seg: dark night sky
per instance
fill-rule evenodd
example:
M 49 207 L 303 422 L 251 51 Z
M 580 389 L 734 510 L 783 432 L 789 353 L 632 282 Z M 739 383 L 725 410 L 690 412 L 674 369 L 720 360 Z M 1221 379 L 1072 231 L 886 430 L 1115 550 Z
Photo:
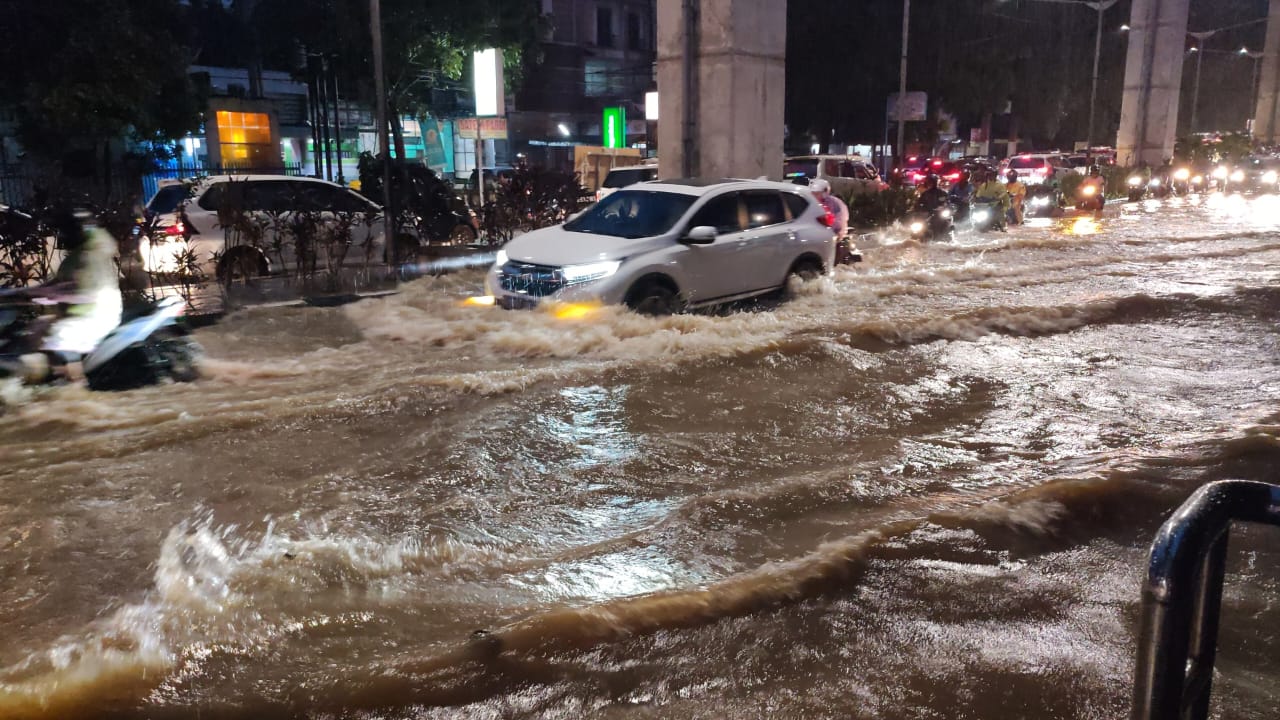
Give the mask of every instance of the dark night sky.
M 962 131 L 980 123 L 982 109 L 1012 102 L 1023 135 L 1042 146 L 1067 145 L 1085 135 L 1097 15 L 1090 8 L 1025 0 L 913 0 L 908 87 L 929 92 L 931 109 L 940 100 L 957 114 Z M 788 0 L 787 122 L 794 142 L 806 134 L 834 131 L 840 141 L 869 142 L 882 137 L 885 96 L 897 89 L 902 0 Z M 1253 62 L 1233 53 L 1241 47 L 1260 48 L 1266 27 L 1262 23 L 1221 32 L 1208 40 L 1202 67 L 1200 113 L 1202 129 L 1242 129 L 1248 114 Z M 1119 26 L 1128 22 L 1132 0 L 1122 0 L 1104 16 L 1104 42 L 1098 104 L 1101 131 L 1113 133 L 1117 122 L 1127 42 Z M 1192 0 L 1190 30 L 1210 29 L 1265 17 L 1269 0 Z M 1189 115 L 1194 55 L 1185 63 L 1183 123 Z

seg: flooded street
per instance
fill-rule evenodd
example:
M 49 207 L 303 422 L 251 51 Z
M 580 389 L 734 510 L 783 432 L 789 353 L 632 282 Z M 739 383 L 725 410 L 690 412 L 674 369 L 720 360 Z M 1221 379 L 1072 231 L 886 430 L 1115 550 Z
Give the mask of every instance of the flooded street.
M 777 306 L 652 320 L 614 309 L 516 312 L 462 305 L 483 283 L 478 269 L 407 284 L 399 295 L 341 307 L 245 310 L 197 334 L 209 357 L 207 380 L 110 395 L 67 386 L 38 392 L 4 388 L 0 444 L 0 718 L 120 717 L 499 718 L 1118 718 L 1128 713 L 1140 585 L 1149 541 L 1166 515 L 1202 483 L 1229 477 L 1275 481 L 1280 454 L 1280 197 L 1214 197 L 1109 207 L 1103 219 L 1068 218 L 926 246 L 890 236 L 864 243 L 866 262 L 797 288 L 797 298 Z M 1232 537 L 1215 695 L 1216 718 L 1272 718 L 1280 698 L 1280 533 L 1244 527 Z

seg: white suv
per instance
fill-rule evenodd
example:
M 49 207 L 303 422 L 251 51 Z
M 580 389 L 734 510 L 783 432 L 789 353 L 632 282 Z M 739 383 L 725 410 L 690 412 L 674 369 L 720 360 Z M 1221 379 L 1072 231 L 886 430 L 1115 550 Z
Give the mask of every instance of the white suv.
M 384 250 L 382 222 L 370 222 L 381 214 L 381 207 L 349 188 L 320 179 L 269 175 L 213 176 L 199 181 L 193 189 L 181 184 L 163 185 L 147 204 L 147 214 L 152 219 L 149 236 L 141 238 L 142 261 L 148 271 L 180 271 L 181 257 L 187 250 L 194 254 L 200 271 L 213 272 L 221 281 L 265 275 L 282 266 L 291 267 L 297 260 L 293 246 L 278 235 L 288 232 L 289 215 L 301 211 L 317 212 L 321 222 L 337 223 L 343 215 L 351 224 L 351 249 L 343 259 L 349 265 L 363 260 L 367 249 L 381 262 Z M 227 218 L 239 215 L 241 222 L 232 224 Z
M 1076 172 L 1071 166 L 1066 156 L 1060 153 L 1024 153 L 1010 158 L 1002 175 L 1006 177 L 1009 170 L 1014 170 L 1018 172 L 1019 180 L 1028 185 L 1041 184 L 1047 182 L 1051 184 L 1059 182 L 1065 177 Z
M 597 201 L 601 200 L 620 189 L 642 182 L 657 180 L 659 171 L 657 164 L 643 164 L 633 166 L 617 167 L 609 171 L 595 195 Z
M 791 275 L 814 276 L 832 267 L 836 245 L 828 217 L 807 189 L 791 184 L 757 181 L 674 180 L 648 183 L 615 192 L 565 224 L 532 232 L 510 242 L 498 255 L 485 283 L 496 304 L 509 309 L 531 307 L 542 301 L 622 303 L 642 314 L 663 314 L 747 298 L 783 288 Z

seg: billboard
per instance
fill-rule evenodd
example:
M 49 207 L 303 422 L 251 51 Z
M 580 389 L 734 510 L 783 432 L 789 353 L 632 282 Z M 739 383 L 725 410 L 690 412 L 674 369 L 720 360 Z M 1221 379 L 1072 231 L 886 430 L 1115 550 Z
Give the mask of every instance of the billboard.
M 480 137 L 491 140 L 508 138 L 508 127 L 506 118 L 463 118 L 455 121 L 455 131 L 458 137 L 465 139 L 476 139 Z
M 604 109 L 602 119 L 602 145 L 607 148 L 613 148 L 618 149 L 627 147 L 626 136 L 626 113 L 624 107 L 609 107 Z
M 474 52 L 473 56 L 474 66 L 474 92 L 477 117 L 505 116 L 505 90 L 503 74 L 503 56 L 501 50 L 491 48 Z
M 900 103 L 898 93 L 889 94 L 886 111 L 888 119 L 893 122 L 902 121 L 910 122 L 917 121 L 923 121 L 927 119 L 927 92 L 907 92 Z

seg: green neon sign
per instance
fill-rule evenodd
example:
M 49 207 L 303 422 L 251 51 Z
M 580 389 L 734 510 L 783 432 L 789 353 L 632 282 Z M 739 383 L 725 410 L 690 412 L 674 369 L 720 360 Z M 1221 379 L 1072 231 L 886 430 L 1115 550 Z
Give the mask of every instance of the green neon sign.
M 603 110 L 602 125 L 603 146 L 607 148 L 626 148 L 626 115 L 624 107 L 610 107 Z

